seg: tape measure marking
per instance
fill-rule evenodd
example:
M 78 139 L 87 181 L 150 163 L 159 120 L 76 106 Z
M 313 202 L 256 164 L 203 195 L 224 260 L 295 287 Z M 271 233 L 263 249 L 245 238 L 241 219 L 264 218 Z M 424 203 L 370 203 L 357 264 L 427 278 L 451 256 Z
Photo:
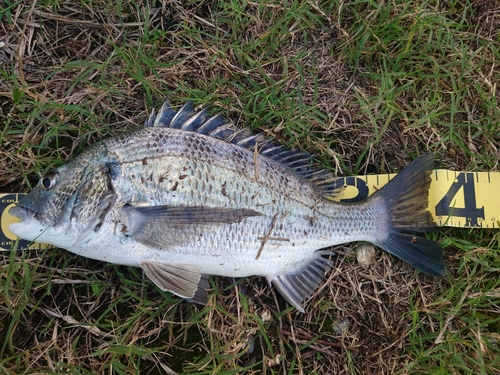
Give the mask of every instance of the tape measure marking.
M 460 172 L 445 170 L 434 170 L 431 176 L 432 180 L 429 193 L 429 209 L 436 223 L 440 226 L 444 226 L 468 228 L 500 228 L 500 172 Z M 342 178 L 341 181 L 346 189 L 335 199 L 342 202 L 351 203 L 362 201 L 389 182 L 397 174 L 383 174 L 385 175 L 351 176 Z
M 8 212 L 11 207 L 17 204 L 20 196 L 27 195 L 22 193 L 16 193 L 12 194 L 0 194 L 0 251 L 5 250 L 11 250 L 12 244 L 18 238 L 9 229 L 9 225 L 15 222 L 19 222 L 20 220 L 10 215 Z M 32 250 L 45 248 L 50 245 L 19 239 L 17 250 Z
M 447 218 L 449 216 L 460 217 L 465 219 L 465 227 L 482 227 L 485 219 L 485 212 L 484 205 L 477 208 L 475 185 L 479 183 L 479 177 L 478 173 L 461 172 L 456 175 L 450 186 L 447 193 L 443 197 L 435 206 L 435 213 L 441 223 L 443 217 Z M 474 180 L 474 174 L 477 176 Z M 461 198 L 464 199 L 458 203 Z M 459 193 L 462 188 L 462 192 Z

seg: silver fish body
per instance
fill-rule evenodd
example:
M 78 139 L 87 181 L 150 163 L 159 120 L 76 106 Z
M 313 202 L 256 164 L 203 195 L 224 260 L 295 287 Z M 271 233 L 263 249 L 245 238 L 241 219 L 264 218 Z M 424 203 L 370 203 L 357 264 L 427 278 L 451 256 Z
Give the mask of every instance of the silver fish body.
M 23 220 L 10 226 L 12 232 L 25 239 L 49 243 L 87 257 L 113 263 L 142 267 L 148 277 L 164 290 L 169 290 L 184 298 L 202 303 L 206 301 L 206 275 L 241 276 L 262 275 L 272 282 L 289 302 L 303 312 L 302 301 L 311 295 L 332 263 L 321 249 L 346 242 L 367 241 L 376 244 L 427 273 L 439 275 L 445 270 L 440 247 L 432 241 L 402 233 L 408 230 L 424 230 L 433 225 L 427 206 L 427 194 L 432 157 L 424 154 L 387 186 L 361 204 L 340 204 L 327 199 L 335 190 L 335 180 L 331 175 L 312 166 L 309 154 L 285 150 L 259 135 L 251 135 L 226 123 L 219 117 L 208 117 L 205 111 L 195 112 L 189 103 L 176 113 L 166 102 L 157 115 L 152 115 L 145 128 L 126 135 L 106 139 L 92 146 L 71 161 L 43 177 L 35 189 L 10 212 Z

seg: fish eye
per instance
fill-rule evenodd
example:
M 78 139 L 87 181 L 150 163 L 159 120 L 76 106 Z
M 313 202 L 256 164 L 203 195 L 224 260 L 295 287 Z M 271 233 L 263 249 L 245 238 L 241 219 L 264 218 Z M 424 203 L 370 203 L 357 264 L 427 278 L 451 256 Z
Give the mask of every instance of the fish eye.
M 53 172 L 49 172 L 43 176 L 40 181 L 40 187 L 44 190 L 48 190 L 54 187 L 58 179 L 58 177 L 57 173 Z

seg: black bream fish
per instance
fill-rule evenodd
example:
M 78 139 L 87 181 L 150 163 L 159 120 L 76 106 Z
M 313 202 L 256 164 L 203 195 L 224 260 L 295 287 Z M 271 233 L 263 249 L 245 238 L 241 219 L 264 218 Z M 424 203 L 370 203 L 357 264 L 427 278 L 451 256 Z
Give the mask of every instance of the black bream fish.
M 335 193 L 335 179 L 330 173 L 314 168 L 309 154 L 283 149 L 259 134 L 253 135 L 224 122 L 220 116 L 208 117 L 206 110 L 195 112 L 190 101 L 176 113 L 166 101 L 158 114 L 152 114 L 144 129 L 98 142 L 67 163 L 43 176 L 37 186 L 9 212 L 23 221 L 10 225 L 10 230 L 21 238 L 52 244 L 83 256 L 107 262 L 140 267 L 162 289 L 198 303 L 206 302 L 207 274 L 240 277 L 254 275 L 265 276 L 291 304 L 301 311 L 303 300 L 310 297 L 333 262 L 322 256 L 331 252 L 326 247 L 353 241 L 369 241 L 429 274 L 442 275 L 445 267 L 440 245 L 427 239 L 403 233 L 409 231 L 423 231 L 435 225 L 427 208 L 432 157 L 429 153 L 419 157 L 385 187 L 360 204 L 339 204 L 326 198 Z

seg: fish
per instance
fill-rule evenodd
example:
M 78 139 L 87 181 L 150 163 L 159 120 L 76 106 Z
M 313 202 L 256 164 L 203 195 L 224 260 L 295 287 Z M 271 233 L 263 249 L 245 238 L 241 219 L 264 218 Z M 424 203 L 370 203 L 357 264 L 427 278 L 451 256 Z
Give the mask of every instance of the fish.
M 436 226 L 428 209 L 430 174 L 433 167 L 433 154 L 424 152 L 384 187 L 360 203 L 339 203 L 331 199 L 342 189 L 337 176 L 319 166 L 309 153 L 283 147 L 260 133 L 255 134 L 224 120 L 220 114 L 208 115 L 208 107 L 198 111 L 189 100 L 176 112 L 167 99 L 158 112 L 152 111 L 143 128 L 96 142 L 66 163 L 42 176 L 36 186 L 8 212 L 21 220 L 11 224 L 9 229 L 20 238 L 51 244 L 82 256 L 110 263 L 139 267 L 160 288 L 192 302 L 206 304 L 208 297 L 208 275 L 232 277 L 263 276 L 297 311 L 304 312 L 304 302 L 311 297 L 324 277 L 334 267 L 332 246 L 359 241 L 369 242 L 403 260 L 426 274 L 443 277 L 445 266 L 441 245 L 415 233 L 435 230 Z

